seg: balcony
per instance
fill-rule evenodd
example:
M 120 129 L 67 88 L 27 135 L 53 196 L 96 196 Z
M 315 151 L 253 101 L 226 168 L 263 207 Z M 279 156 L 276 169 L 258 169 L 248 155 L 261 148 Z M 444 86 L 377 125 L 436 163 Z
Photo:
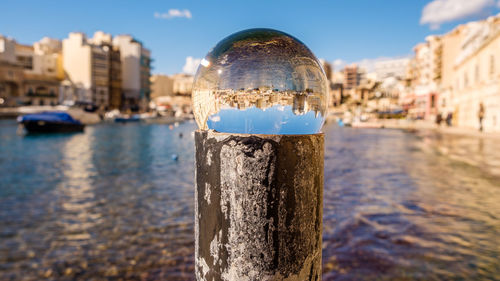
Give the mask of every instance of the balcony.
M 31 88 L 30 88 L 26 94 L 27 97 L 39 97 L 56 98 L 57 96 L 57 94 L 52 90 L 49 91 L 47 88 L 43 87 L 37 87 L 34 92 Z

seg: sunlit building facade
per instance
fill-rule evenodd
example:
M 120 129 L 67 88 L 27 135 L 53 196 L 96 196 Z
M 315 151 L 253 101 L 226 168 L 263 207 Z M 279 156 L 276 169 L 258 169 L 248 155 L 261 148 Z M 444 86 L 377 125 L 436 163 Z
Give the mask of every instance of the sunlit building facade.
M 63 77 L 61 57 L 61 41 L 49 38 L 44 38 L 32 45 L 19 44 L 15 40 L 0 36 L 0 106 L 44 105 L 58 105 L 59 85 Z
M 153 106 L 158 110 L 162 111 L 171 109 L 182 108 L 184 112 L 189 112 L 191 107 L 191 95 L 193 80 L 193 76 L 188 74 L 181 73 L 169 76 L 160 74 L 151 76 L 151 98 L 154 104 Z
M 143 44 L 129 35 L 118 35 L 113 38 L 113 46 L 120 50 L 121 62 L 121 75 L 123 99 L 124 107 L 132 108 L 136 107 L 140 104 L 144 109 L 146 107 L 151 93 L 150 83 L 151 61 L 151 55 L 149 50 L 143 47 Z
M 454 62 L 453 74 L 452 78 L 454 82 L 452 97 L 451 96 L 449 107 L 453 109 L 454 119 L 458 126 L 473 128 L 479 128 L 479 113 L 480 103 L 484 108 L 484 115 L 483 126 L 485 131 L 496 132 L 500 132 L 500 28 L 500 17 L 491 17 L 485 21 L 469 23 L 465 26 L 458 54 Z
M 471 22 L 458 26 L 448 33 L 440 36 L 430 36 L 426 38 L 426 42 L 418 44 L 414 49 L 415 55 L 408 64 L 406 80 L 410 90 L 406 91 L 401 103 L 405 105 L 411 105 L 408 111 L 410 116 L 433 120 L 439 113 L 444 119 L 447 115 L 452 117 L 452 124 L 460 127 L 479 128 L 479 114 L 481 103 L 484 110 L 483 127 L 485 131 L 500 132 L 500 72 L 497 67 L 500 63 L 500 14 L 481 21 Z M 414 99 L 410 103 L 409 99 Z
M 461 25 L 441 37 L 442 47 L 442 60 L 441 77 L 439 89 L 438 112 L 444 116 L 451 114 L 455 111 L 452 101 L 454 97 L 454 93 L 456 89 L 455 76 L 455 62 L 461 48 L 461 42 L 463 41 L 465 26 Z
M 362 74 L 358 66 L 354 64 L 352 65 L 346 66 L 344 69 L 344 89 L 347 90 L 353 89 L 359 86 L 360 82 L 362 78 Z
M 410 70 L 406 72 L 411 76 L 406 78 L 410 84 L 410 88 L 405 95 L 413 98 L 408 109 L 408 114 L 414 118 L 432 120 L 436 115 L 438 111 L 438 106 L 437 102 L 439 97 L 438 89 L 440 84 L 442 67 L 442 45 L 440 36 L 428 36 L 425 42 L 417 44 L 414 48 L 415 57 L 410 62 Z
M 22 85 L 24 77 L 23 67 L 17 64 L 16 55 L 16 43 L 13 39 L 0 35 L 0 106 L 14 106 L 19 105 L 20 99 L 22 95 Z
M 69 33 L 69 37 L 63 40 L 63 66 L 66 73 L 66 77 L 75 88 L 80 88 L 79 96 L 73 97 L 78 102 L 92 104 L 103 109 L 109 107 L 109 46 L 103 43 L 105 39 L 101 38 L 102 34 L 96 33 L 96 45 L 92 39 L 87 39 L 85 34 L 78 32 Z
M 55 105 L 59 103 L 59 98 L 60 82 L 64 76 L 62 66 L 62 56 L 61 52 L 62 48 L 61 41 L 45 37 L 31 46 L 27 45 L 16 44 L 16 57 L 17 63 L 23 67 L 24 77 L 22 89 L 22 103 L 26 105 Z
M 186 74 L 176 74 L 172 76 L 173 82 L 173 93 L 176 95 L 190 96 L 192 91 L 192 87 L 194 78 L 192 75 Z

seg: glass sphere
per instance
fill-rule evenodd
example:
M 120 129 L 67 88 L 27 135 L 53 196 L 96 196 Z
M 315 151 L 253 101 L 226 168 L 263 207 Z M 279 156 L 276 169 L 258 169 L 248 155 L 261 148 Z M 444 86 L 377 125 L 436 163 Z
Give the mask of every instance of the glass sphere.
M 230 35 L 218 43 L 202 60 L 194 80 L 192 96 L 194 114 L 199 128 L 203 130 L 212 129 L 219 132 L 253 134 L 313 134 L 319 132 L 324 122 L 327 106 L 328 89 L 326 76 L 320 63 L 311 51 L 299 40 L 285 33 L 270 29 L 249 29 Z

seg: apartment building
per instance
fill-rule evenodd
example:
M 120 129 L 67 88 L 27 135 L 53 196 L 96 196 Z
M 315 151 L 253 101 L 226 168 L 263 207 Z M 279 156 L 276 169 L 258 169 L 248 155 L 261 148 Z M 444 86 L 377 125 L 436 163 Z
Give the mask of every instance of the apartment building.
M 0 36 L 0 106 L 41 105 L 54 105 L 58 103 L 59 89 L 59 84 L 63 76 L 61 60 L 61 43 L 58 39 L 44 38 L 32 45 L 19 44 L 15 40 Z
M 15 47 L 16 49 L 16 43 L 14 39 L 1 35 L 0 36 L 0 106 L 14 106 L 19 104 L 22 93 L 22 85 L 24 77 L 23 67 L 17 64 Z
M 150 86 L 151 56 L 150 51 L 142 46 L 143 44 L 129 35 L 118 35 L 113 38 L 113 46 L 119 49 L 121 60 L 121 76 L 124 107 L 134 107 L 140 104 L 144 108 L 149 100 L 151 91 Z
M 355 64 L 351 65 L 345 66 L 344 71 L 344 89 L 347 90 L 353 89 L 359 86 L 360 82 L 362 78 L 362 73 L 359 67 Z
M 105 36 L 104 34 L 96 33 L 94 38 L 88 40 L 85 34 L 78 32 L 71 32 L 69 37 L 63 40 L 63 67 L 66 73 L 66 78 L 72 87 L 78 89 L 78 96 L 71 97 L 78 102 L 92 104 L 103 109 L 109 107 L 109 89 L 110 85 L 109 72 L 109 55 L 110 47 L 106 43 L 111 44 L 111 36 Z M 109 43 L 105 40 L 109 37 Z
M 406 78 L 411 84 L 410 89 L 413 100 L 412 105 L 408 112 L 411 117 L 430 120 L 434 118 L 438 111 L 439 86 L 441 81 L 442 73 L 442 44 L 440 36 L 428 36 L 425 42 L 417 44 L 414 48 L 415 57 L 409 62 L 410 70 L 406 73 L 412 76 Z
M 62 46 L 61 41 L 45 37 L 32 45 L 15 44 L 16 56 L 17 64 L 23 67 L 24 76 L 22 88 L 22 104 L 29 105 L 55 105 L 59 103 L 59 97 L 60 83 L 64 76 L 62 66 Z
M 465 26 L 459 27 L 458 32 L 462 33 L 458 52 L 455 58 L 450 80 L 450 84 L 455 83 L 451 88 L 453 89 L 448 108 L 453 111 L 455 124 L 462 127 L 479 128 L 479 120 L 478 115 L 481 103 L 484 111 L 483 127 L 485 131 L 500 132 L 500 20 L 500 16 L 495 16 L 483 21 L 467 23 Z

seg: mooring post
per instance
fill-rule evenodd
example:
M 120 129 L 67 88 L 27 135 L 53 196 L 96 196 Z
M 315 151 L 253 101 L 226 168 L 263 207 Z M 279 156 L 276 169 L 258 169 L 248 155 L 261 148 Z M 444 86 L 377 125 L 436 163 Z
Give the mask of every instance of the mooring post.
M 218 133 L 210 130 L 195 132 L 196 159 L 195 194 L 195 268 L 197 280 L 249 281 L 254 280 L 321 280 L 323 186 L 323 171 L 324 137 L 322 133 L 303 135 L 261 135 Z

